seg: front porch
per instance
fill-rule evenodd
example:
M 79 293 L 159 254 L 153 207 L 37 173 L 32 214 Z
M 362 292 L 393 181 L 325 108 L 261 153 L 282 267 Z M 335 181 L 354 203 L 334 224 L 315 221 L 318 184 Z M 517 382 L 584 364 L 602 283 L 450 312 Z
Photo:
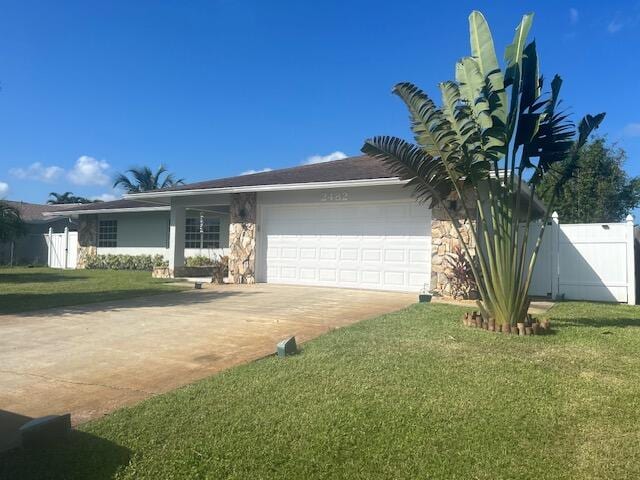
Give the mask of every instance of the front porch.
M 230 283 L 255 283 L 256 210 L 256 193 L 240 193 L 228 195 L 228 205 L 205 206 L 189 205 L 174 200 L 170 208 L 168 257 L 170 276 L 175 277 L 184 276 L 187 257 L 199 254 L 213 258 L 227 255 L 229 259 L 229 273 L 228 278 Z M 222 220 L 218 221 L 219 235 L 218 248 L 202 248 L 212 246 L 205 242 L 210 229 L 215 229 L 215 224 L 207 223 L 213 214 Z M 192 249 L 197 242 L 201 242 L 200 249 Z M 200 216 L 194 217 L 194 212 Z M 199 220 L 198 224 L 194 218 Z

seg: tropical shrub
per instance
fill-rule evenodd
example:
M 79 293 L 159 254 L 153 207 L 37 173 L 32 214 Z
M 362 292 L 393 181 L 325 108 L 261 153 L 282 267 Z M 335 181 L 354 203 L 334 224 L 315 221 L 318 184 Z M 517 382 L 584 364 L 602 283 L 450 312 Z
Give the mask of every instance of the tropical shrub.
M 447 262 L 451 275 L 451 294 L 454 298 L 465 299 L 474 298 L 477 294 L 477 286 L 471 263 L 466 257 L 462 248 L 459 245 L 454 247 L 453 251 L 447 254 L 445 261 Z
M 19 211 L 11 205 L 1 200 L 0 201 L 0 242 L 9 242 L 18 238 L 26 233 L 26 226 L 22 219 Z
M 85 262 L 85 268 L 90 269 L 132 270 L 141 270 L 152 271 L 155 267 L 168 268 L 168 261 L 161 255 L 130 255 L 109 254 L 105 255 L 87 255 Z
M 557 74 L 550 83 L 550 90 L 545 92 L 543 79 L 540 75 L 535 41 L 526 43 L 533 19 L 533 14 L 525 15 L 516 29 L 513 41 L 506 49 L 504 71 L 498 62 L 490 30 L 483 15 L 475 10 L 469 17 L 471 55 L 458 61 L 455 67 L 455 79 L 439 84 L 442 102 L 440 107 L 424 92 L 411 83 L 398 83 L 393 90 L 405 103 L 409 111 L 415 144 L 394 137 L 380 136 L 365 141 L 362 151 L 387 163 L 398 176 L 406 181 L 418 200 L 442 207 L 455 229 L 476 281 L 481 299 L 478 303 L 482 316 L 498 325 L 523 323 L 529 306 L 528 291 L 542 238 L 556 199 L 577 169 L 579 152 L 593 130 L 602 122 L 605 113 L 584 116 L 576 129 L 559 99 L 562 80 Z M 533 204 L 536 192 L 542 181 L 552 171 L 556 177 L 541 219 L 542 226 L 531 253 L 527 251 L 529 226 L 537 217 Z M 452 198 L 458 199 L 469 223 L 470 238 L 464 238 L 460 219 L 456 212 L 458 201 L 450 202 Z
M 197 255 L 195 256 L 190 256 L 185 259 L 185 265 L 188 267 L 198 267 L 213 266 L 216 259 L 213 259 L 207 256 L 201 255 Z

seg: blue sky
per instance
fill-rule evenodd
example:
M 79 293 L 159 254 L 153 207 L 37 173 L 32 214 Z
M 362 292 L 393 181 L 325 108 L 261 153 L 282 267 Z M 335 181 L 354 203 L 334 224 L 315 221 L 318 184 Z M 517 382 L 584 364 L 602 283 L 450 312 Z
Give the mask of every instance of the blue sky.
M 628 172 L 640 176 L 640 54 L 640 2 L 619 1 L 455 2 L 394 2 L 211 1 L 35 2 L 3 1 L 0 29 L 0 194 L 12 199 L 44 203 L 48 192 L 70 190 L 82 196 L 109 198 L 119 193 L 110 188 L 114 174 L 135 165 L 164 165 L 189 181 L 236 175 L 246 171 L 292 166 L 333 156 L 357 154 L 364 138 L 377 134 L 409 135 L 405 108 L 389 91 L 396 82 L 410 80 L 436 96 L 438 82 L 452 78 L 455 60 L 469 53 L 467 16 L 473 8 L 484 12 L 491 26 L 500 55 L 523 12 L 536 11 L 533 35 L 537 41 L 542 70 L 548 78 L 558 71 L 564 78 L 564 101 L 578 115 L 607 111 L 602 131 L 629 152 Z

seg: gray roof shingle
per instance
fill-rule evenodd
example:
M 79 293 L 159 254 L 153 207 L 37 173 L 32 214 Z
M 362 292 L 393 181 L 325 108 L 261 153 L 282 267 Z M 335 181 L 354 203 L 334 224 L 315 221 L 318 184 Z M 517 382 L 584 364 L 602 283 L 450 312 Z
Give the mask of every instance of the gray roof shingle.
M 357 156 L 334 161 L 294 167 L 238 176 L 192 183 L 163 189 L 158 191 L 176 191 L 238 187 L 246 187 L 268 185 L 278 185 L 304 183 L 343 181 L 383 178 L 395 178 L 389 167 L 380 160 L 366 156 Z

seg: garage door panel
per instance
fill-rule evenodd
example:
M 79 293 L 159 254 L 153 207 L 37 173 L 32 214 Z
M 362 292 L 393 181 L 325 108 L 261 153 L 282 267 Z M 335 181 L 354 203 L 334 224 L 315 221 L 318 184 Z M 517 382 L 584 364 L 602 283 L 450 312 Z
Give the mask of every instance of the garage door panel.
M 261 240 L 265 254 L 260 280 L 273 283 L 285 283 L 410 291 L 419 291 L 430 278 L 430 213 L 428 209 L 412 202 L 398 204 L 309 206 L 268 206 L 263 208 L 261 216 Z

